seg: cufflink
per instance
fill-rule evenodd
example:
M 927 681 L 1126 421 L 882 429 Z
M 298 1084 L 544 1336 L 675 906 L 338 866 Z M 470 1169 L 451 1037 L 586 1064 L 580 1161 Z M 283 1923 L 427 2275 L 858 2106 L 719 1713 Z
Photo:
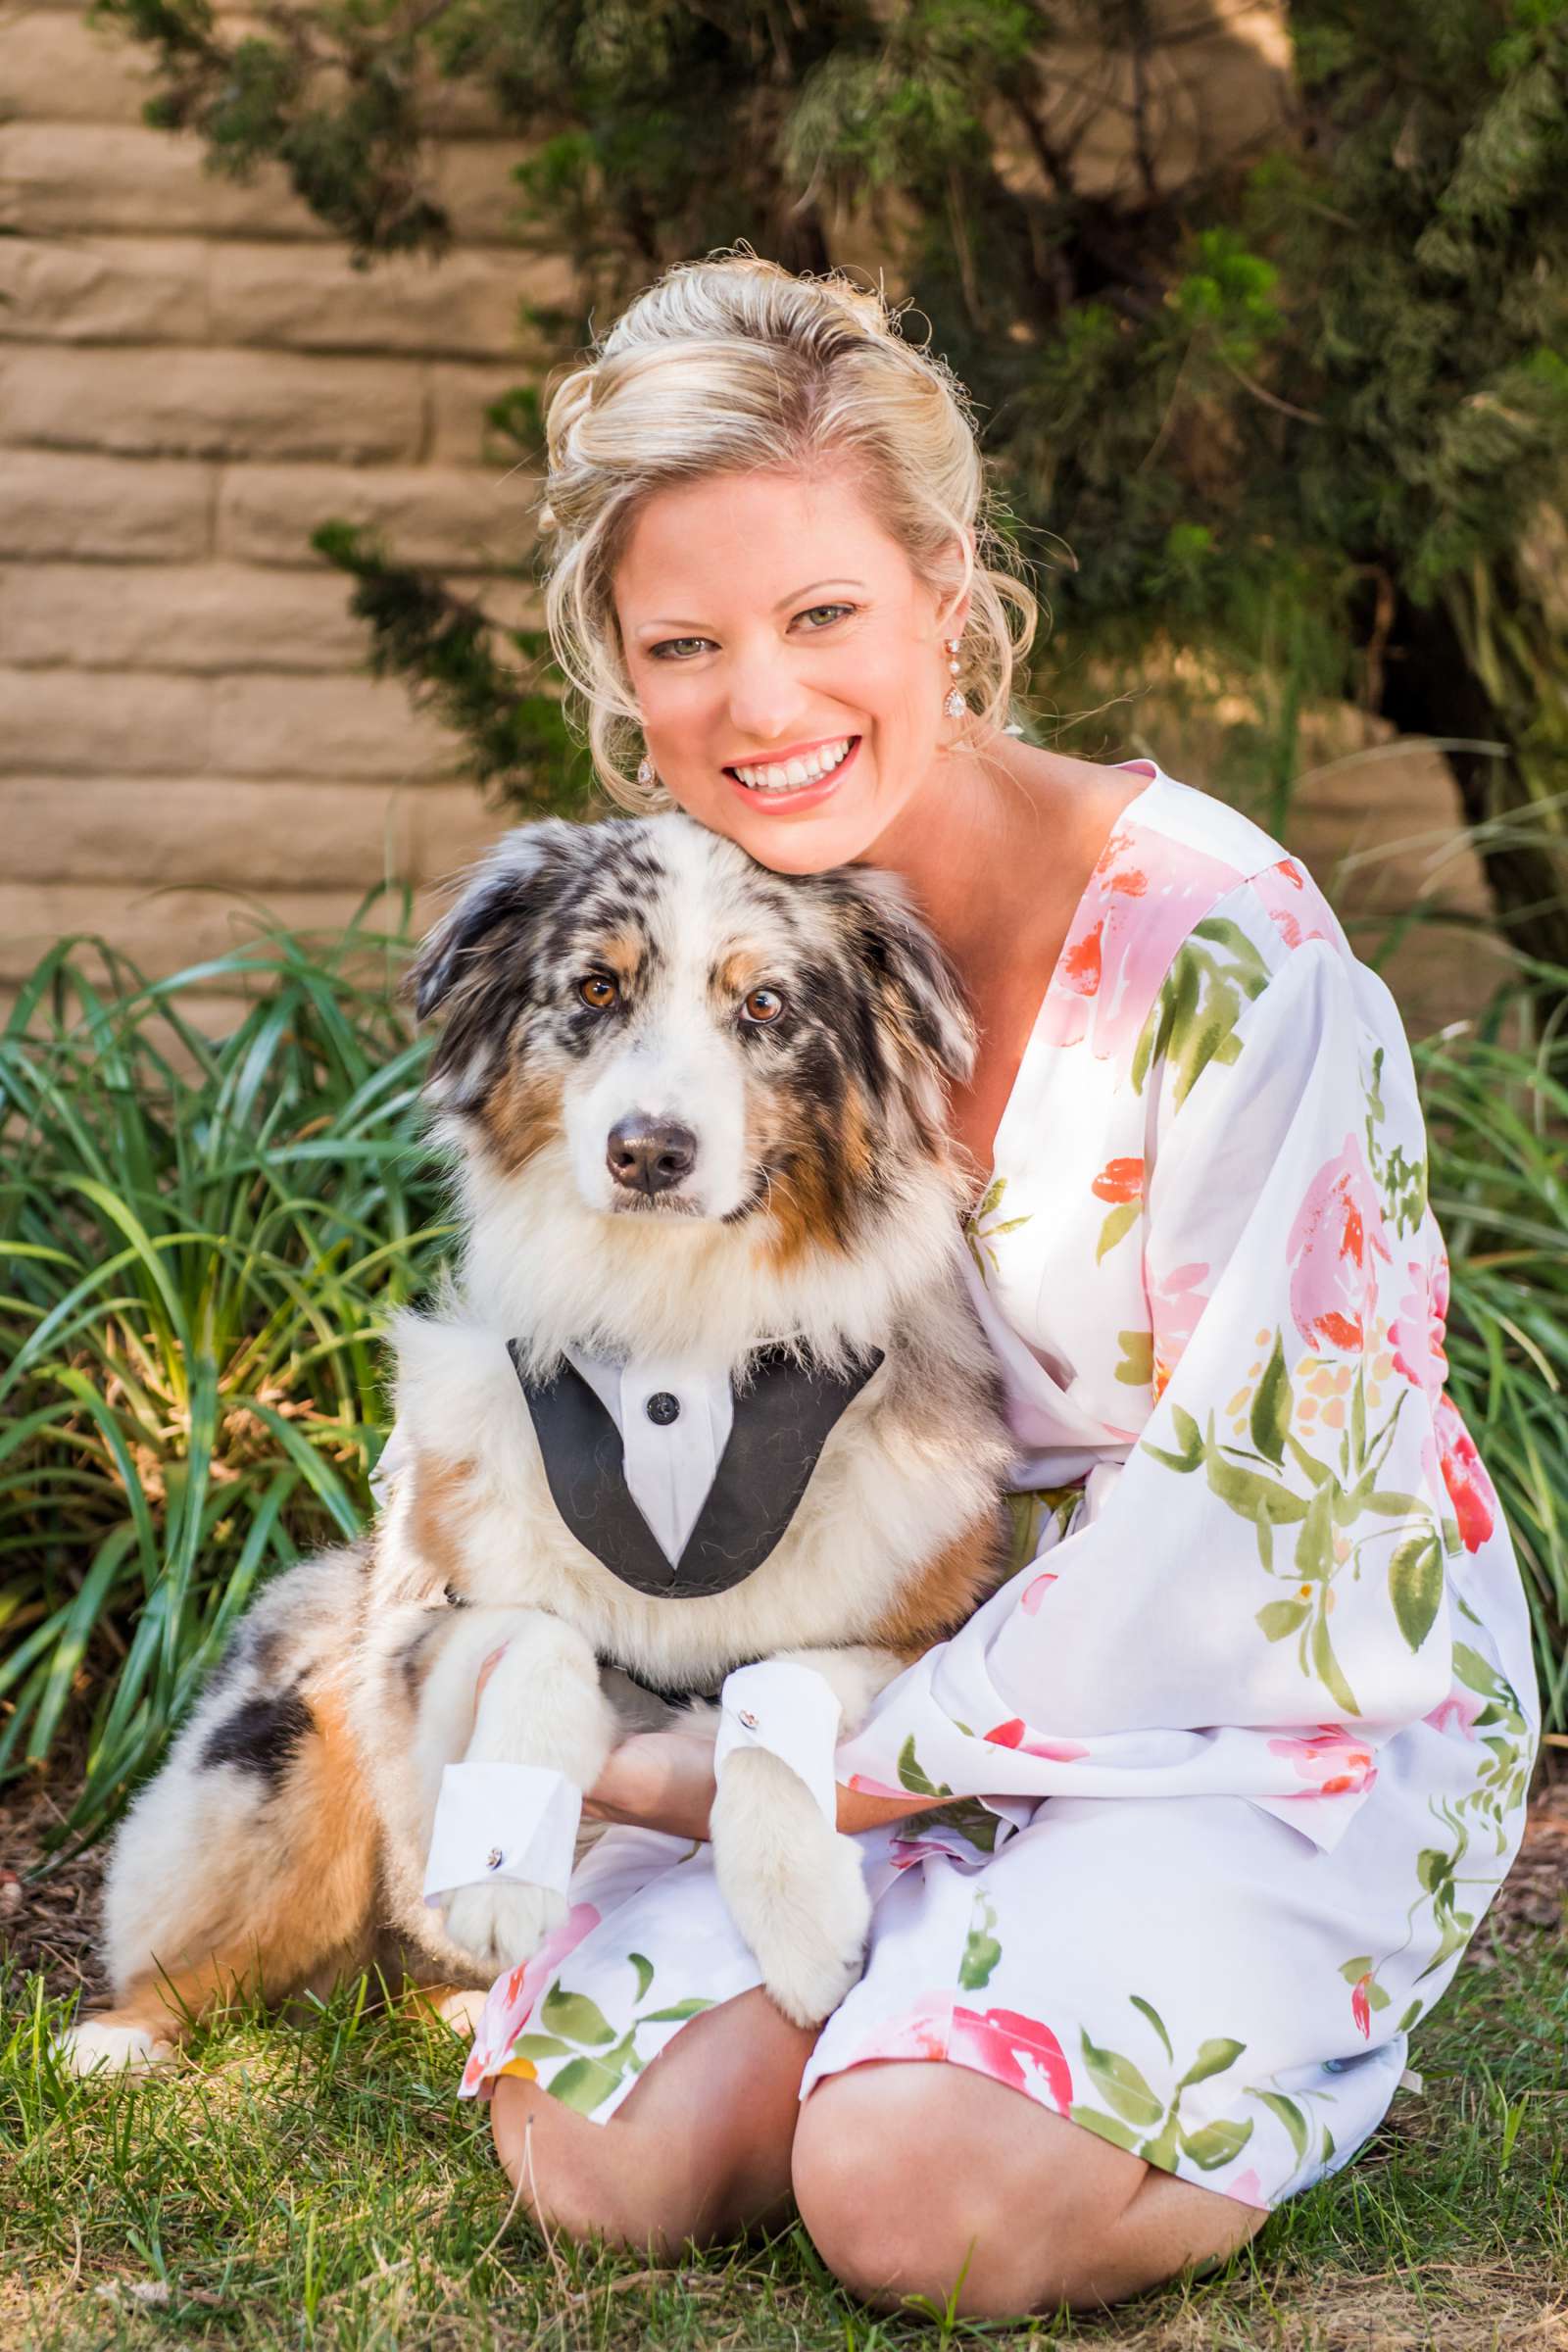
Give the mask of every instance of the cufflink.
M 658 1392 L 649 1396 L 645 1405 L 646 1416 L 655 1424 L 662 1427 L 673 1423 L 679 1416 L 681 1408 L 678 1398 L 668 1392 Z
M 489 1871 L 494 1871 L 502 1865 L 505 1857 L 502 1849 L 492 1846 L 485 1858 L 485 1868 Z

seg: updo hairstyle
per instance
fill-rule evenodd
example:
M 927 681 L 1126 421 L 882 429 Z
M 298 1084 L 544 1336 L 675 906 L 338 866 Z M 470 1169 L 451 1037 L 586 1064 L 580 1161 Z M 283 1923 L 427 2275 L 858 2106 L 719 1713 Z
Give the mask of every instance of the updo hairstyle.
M 614 573 L 641 507 L 662 488 L 728 472 L 770 471 L 813 476 L 848 460 L 869 508 L 930 587 L 971 589 L 958 680 L 971 708 L 959 740 L 969 741 L 1009 722 L 1014 665 L 1033 640 L 1038 607 L 998 531 L 967 393 L 943 360 L 906 341 L 883 299 L 837 274 L 805 277 L 746 252 L 676 266 L 631 302 L 588 360 L 561 378 L 546 402 L 548 467 L 540 522 L 553 541 L 546 593 L 547 622 L 556 657 L 586 709 L 588 742 L 597 775 L 612 799 L 634 810 L 662 806 L 662 795 L 634 783 L 642 733 L 624 663 L 612 596 Z

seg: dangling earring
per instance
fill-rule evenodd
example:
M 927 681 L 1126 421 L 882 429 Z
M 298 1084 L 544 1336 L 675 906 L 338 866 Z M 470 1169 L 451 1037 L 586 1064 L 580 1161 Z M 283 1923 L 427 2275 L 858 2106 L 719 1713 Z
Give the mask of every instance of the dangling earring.
M 943 710 L 949 717 L 958 718 L 966 715 L 968 711 L 967 700 L 962 691 L 955 684 L 944 701 Z M 960 672 L 959 650 L 960 639 L 956 638 L 945 641 L 950 658 L 949 663 L 950 672 L 956 681 Z
M 636 775 L 637 783 L 645 789 L 651 787 L 656 781 L 655 771 L 649 759 L 646 754 L 641 760 Z

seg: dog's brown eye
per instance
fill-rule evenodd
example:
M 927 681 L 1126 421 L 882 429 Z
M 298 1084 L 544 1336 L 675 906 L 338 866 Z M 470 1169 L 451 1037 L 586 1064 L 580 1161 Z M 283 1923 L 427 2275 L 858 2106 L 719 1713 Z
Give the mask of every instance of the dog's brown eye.
M 743 1015 L 749 1022 L 765 1025 L 777 1021 L 785 1007 L 785 1001 L 778 991 L 765 987 L 753 990 L 744 1001 Z
M 617 983 L 607 974 L 595 973 L 584 978 L 578 985 L 578 992 L 582 1001 L 595 1010 L 606 1010 L 616 1002 L 619 994 Z

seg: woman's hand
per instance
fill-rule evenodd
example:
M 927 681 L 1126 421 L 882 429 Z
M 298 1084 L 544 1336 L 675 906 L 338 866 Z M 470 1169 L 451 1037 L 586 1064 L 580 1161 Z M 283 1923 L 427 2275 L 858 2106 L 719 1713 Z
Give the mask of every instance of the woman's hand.
M 651 1829 L 693 1839 L 707 1839 L 710 1834 L 710 1811 L 715 1789 L 712 1739 L 675 1729 L 632 1735 L 612 1750 L 602 1773 L 584 1800 L 584 1818 Z
M 837 1828 L 841 1833 L 852 1834 L 906 1819 L 952 1801 L 951 1797 L 930 1797 L 885 1798 L 860 1792 L 839 1785 L 837 1791 Z

